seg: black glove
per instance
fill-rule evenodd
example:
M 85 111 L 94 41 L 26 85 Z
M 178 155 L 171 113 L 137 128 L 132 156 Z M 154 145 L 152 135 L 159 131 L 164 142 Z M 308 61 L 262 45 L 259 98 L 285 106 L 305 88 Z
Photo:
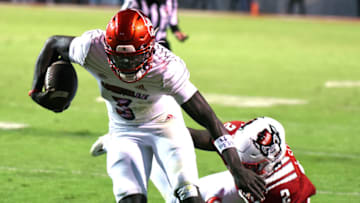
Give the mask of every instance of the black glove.
M 31 90 L 29 93 L 29 95 L 35 102 L 43 107 L 56 113 L 59 113 L 65 110 L 69 107 L 70 103 L 65 99 L 60 97 L 54 97 L 54 92 L 56 95 L 55 91 L 51 91 L 47 90 L 43 92 L 40 92 L 36 90 Z

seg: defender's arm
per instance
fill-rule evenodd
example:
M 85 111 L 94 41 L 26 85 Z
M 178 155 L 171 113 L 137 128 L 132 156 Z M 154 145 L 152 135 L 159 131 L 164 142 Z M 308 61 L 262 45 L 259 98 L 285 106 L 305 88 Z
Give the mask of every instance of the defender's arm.
M 191 135 L 193 141 L 196 148 L 203 150 L 212 151 L 216 151 L 216 149 L 213 144 L 213 140 L 210 134 L 207 130 L 202 130 L 190 128 L 188 128 L 189 131 Z

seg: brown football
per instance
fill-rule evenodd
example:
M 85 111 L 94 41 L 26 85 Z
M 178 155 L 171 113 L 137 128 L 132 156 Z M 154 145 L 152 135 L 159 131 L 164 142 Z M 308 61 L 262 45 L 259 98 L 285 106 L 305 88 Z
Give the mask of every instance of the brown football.
M 54 105 L 61 107 L 69 106 L 75 95 L 77 90 L 78 82 L 77 75 L 73 65 L 69 62 L 64 61 L 60 60 L 53 63 L 47 70 L 45 77 L 45 90 L 51 92 L 49 98 Z

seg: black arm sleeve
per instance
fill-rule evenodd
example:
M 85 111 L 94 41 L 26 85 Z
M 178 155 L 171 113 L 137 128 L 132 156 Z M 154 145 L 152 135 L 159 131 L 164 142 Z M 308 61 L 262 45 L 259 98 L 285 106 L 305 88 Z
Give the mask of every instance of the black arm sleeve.
M 44 83 L 44 79 L 47 68 L 54 62 L 60 59 L 63 60 L 69 61 L 69 50 L 70 44 L 74 37 L 68 36 L 51 36 L 46 42 L 37 59 L 35 67 L 32 89 L 35 90 L 41 91 L 43 87 Z

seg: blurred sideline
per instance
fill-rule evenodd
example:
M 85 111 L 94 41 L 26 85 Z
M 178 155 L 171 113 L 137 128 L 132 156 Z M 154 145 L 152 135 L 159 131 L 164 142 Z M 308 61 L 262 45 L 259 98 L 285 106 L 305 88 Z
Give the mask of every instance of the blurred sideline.
M 227 10 L 229 11 L 219 10 L 203 10 L 199 9 L 179 8 L 179 13 L 182 15 L 201 16 L 205 16 L 214 17 L 214 13 L 217 16 L 234 16 L 254 18 L 282 18 L 292 20 L 307 20 L 330 21 L 340 21 L 358 23 L 360 22 L 360 18 L 355 16 L 346 16 L 324 15 L 312 15 L 314 14 L 301 15 L 281 13 L 261 13 L 260 11 L 254 15 L 248 12 L 239 11 L 235 11 Z M 40 7 L 59 8 L 64 9 L 68 8 L 87 9 L 85 8 L 92 9 L 113 10 L 118 7 L 120 10 L 120 6 L 108 5 L 95 5 L 83 4 L 61 3 L 48 3 L 26 2 L 8 2 L 0 0 L 0 6 L 21 7 L 29 7 L 27 8 L 36 7 Z

